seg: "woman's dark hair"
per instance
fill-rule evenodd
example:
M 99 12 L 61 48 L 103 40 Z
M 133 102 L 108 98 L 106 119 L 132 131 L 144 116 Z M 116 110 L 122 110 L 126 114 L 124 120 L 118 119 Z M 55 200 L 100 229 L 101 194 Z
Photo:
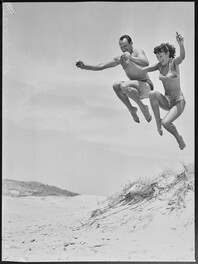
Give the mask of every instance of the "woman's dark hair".
M 174 46 L 168 43 L 163 43 L 160 45 L 155 47 L 154 49 L 154 53 L 156 54 L 162 52 L 163 52 L 167 53 L 169 50 L 169 56 L 170 58 L 174 58 L 175 56 L 175 51 L 176 51 Z
M 132 40 L 130 36 L 128 35 L 122 35 L 119 40 L 121 40 L 122 41 L 125 37 L 130 45 L 131 42 L 132 44 Z

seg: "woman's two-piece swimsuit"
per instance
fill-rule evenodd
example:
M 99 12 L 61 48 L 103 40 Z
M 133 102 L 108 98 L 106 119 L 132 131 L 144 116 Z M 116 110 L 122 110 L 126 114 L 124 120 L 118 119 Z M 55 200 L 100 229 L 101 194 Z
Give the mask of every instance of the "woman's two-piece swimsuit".
M 180 95 L 166 95 L 165 93 L 165 97 L 167 98 L 169 106 L 169 108 L 171 108 L 178 103 L 178 102 L 183 100 L 185 103 L 185 99 L 182 92 L 181 91 Z M 174 79 L 179 78 L 179 74 L 174 71 L 173 71 L 172 67 L 172 63 L 169 64 L 169 69 L 167 74 L 165 75 L 161 74 L 160 72 L 159 77 L 160 80 L 165 79 Z M 162 68 L 158 69 L 161 70 L 161 69 Z

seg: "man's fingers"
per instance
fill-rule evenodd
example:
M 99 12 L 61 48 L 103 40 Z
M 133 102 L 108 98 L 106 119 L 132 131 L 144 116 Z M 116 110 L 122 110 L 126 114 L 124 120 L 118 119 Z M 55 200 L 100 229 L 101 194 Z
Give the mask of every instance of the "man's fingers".
M 76 62 L 76 66 L 80 66 L 81 65 L 81 61 L 77 61 L 79 62 Z

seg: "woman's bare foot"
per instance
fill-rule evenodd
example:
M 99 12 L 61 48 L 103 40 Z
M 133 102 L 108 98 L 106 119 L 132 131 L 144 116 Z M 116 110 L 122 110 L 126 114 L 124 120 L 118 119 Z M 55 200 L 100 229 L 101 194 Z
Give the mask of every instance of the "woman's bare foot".
M 158 120 L 160 121 L 156 121 L 157 126 L 157 130 L 160 135 L 162 136 L 163 134 L 162 128 L 162 124 L 160 123 L 162 123 L 162 119 Z
M 142 109 L 142 112 L 146 120 L 149 122 L 152 120 L 152 116 L 150 115 L 149 108 L 146 104 L 144 107 L 144 109 Z
M 179 136 L 179 139 L 178 137 L 177 141 L 181 150 L 183 150 L 186 146 L 186 145 L 182 137 L 183 136 Z
M 140 123 L 139 117 L 137 116 L 136 111 L 137 113 L 137 108 L 135 107 L 134 106 L 132 111 L 131 109 L 130 112 L 135 122 Z

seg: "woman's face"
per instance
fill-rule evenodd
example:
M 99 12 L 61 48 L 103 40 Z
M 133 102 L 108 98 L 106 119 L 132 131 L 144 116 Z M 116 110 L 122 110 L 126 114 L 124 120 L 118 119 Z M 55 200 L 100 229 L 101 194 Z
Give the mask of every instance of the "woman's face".
M 156 56 L 159 62 L 161 62 L 162 65 L 166 65 L 168 62 L 170 58 L 169 57 L 169 52 L 165 53 L 166 52 L 160 52 L 156 54 Z

